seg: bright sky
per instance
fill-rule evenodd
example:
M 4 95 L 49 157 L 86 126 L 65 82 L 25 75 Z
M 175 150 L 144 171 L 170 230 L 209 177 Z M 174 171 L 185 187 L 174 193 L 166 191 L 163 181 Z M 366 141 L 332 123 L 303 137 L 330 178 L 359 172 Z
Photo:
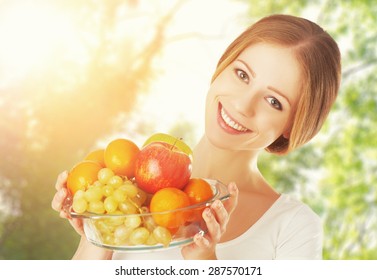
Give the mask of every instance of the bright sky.
M 204 103 L 210 80 L 218 60 L 227 46 L 243 29 L 242 21 L 246 11 L 245 6 L 234 1 L 224 0 L 192 0 L 184 4 L 176 15 L 168 31 L 167 38 L 178 38 L 175 36 L 182 36 L 186 39 L 173 40 L 165 47 L 160 67 L 162 72 L 160 78 L 155 81 L 150 93 L 140 99 L 141 108 L 136 113 L 137 117 L 143 115 L 150 119 L 155 120 L 157 127 L 160 131 L 167 131 L 171 125 L 179 119 L 185 120 L 196 124 L 197 128 L 196 134 L 198 138 L 204 130 Z

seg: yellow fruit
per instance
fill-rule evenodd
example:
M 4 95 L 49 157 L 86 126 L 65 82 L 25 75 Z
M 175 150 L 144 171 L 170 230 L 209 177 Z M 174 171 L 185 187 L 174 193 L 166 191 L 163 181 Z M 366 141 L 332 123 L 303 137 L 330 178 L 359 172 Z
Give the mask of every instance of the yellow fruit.
M 186 154 L 191 157 L 193 153 L 190 147 L 183 141 L 181 139 L 168 134 L 160 133 L 156 133 L 151 136 L 147 139 L 143 145 L 143 147 L 145 147 L 149 144 L 153 142 L 160 142 L 167 143 L 176 147 L 182 152 Z
M 136 158 L 140 150 L 137 145 L 133 142 L 129 140 L 125 139 L 116 139 L 109 143 L 106 148 L 104 154 L 104 159 L 106 166 L 112 170 L 116 175 L 125 176 L 128 178 L 134 177 L 134 173 Z
M 153 218 L 156 223 L 161 226 L 165 227 L 169 229 L 177 228 L 184 224 L 187 219 L 189 214 L 187 210 L 181 211 L 179 210 L 173 211 L 177 209 L 186 207 L 190 205 L 190 200 L 186 193 L 179 189 L 175 188 L 163 188 L 155 193 L 152 198 L 150 204 L 150 209 Z M 167 213 L 155 213 L 158 212 L 163 212 L 168 211 Z
M 96 162 L 92 161 L 82 161 L 74 166 L 71 170 L 68 175 L 67 182 L 67 187 L 73 195 L 79 190 L 86 190 L 88 186 L 92 185 L 97 179 L 98 171 L 102 168 L 100 164 Z
M 104 149 L 98 149 L 89 153 L 84 159 L 85 160 L 89 160 L 97 162 L 103 167 L 105 167 L 104 154 Z

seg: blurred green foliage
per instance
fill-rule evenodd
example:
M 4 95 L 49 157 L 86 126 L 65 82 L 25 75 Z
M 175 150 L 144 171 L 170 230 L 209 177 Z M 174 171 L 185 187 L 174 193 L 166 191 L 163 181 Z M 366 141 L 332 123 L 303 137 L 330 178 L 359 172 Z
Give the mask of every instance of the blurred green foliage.
M 377 259 L 377 129 L 377 77 L 377 1 L 333 1 L 327 0 L 305 1 L 245 1 L 249 6 L 249 14 L 252 21 L 273 13 L 285 13 L 300 16 L 308 16 L 333 36 L 338 43 L 342 53 L 342 84 L 337 101 L 322 131 L 310 143 L 286 156 L 280 157 L 265 155 L 260 163 L 260 167 L 268 179 L 278 190 L 295 194 L 308 204 L 322 217 L 325 232 L 324 247 L 324 259 Z

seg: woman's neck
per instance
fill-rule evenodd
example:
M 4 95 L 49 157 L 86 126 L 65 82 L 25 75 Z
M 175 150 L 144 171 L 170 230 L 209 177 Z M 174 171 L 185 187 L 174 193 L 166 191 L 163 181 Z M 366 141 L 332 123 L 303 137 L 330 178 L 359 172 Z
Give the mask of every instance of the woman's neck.
M 237 184 L 240 189 L 258 188 L 264 180 L 257 167 L 257 160 L 259 151 L 248 151 L 250 152 L 222 149 L 211 144 L 207 137 L 204 135 L 195 148 L 193 158 L 193 172 L 191 176 L 205 178 L 216 179 L 226 184 L 233 181 Z

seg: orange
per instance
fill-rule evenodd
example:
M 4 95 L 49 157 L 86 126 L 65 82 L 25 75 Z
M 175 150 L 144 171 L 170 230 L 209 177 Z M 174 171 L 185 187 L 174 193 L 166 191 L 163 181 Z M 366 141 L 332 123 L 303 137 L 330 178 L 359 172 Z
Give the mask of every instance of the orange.
M 97 162 L 103 167 L 105 167 L 104 154 L 105 149 L 98 149 L 89 153 L 84 159 L 85 160 L 89 160 Z
M 211 187 L 209 183 L 203 179 L 199 178 L 191 178 L 184 188 L 183 191 L 189 196 L 191 204 L 195 204 L 203 202 L 208 200 L 212 198 L 213 196 L 213 192 Z
M 213 196 L 213 192 L 211 187 L 209 183 L 203 179 L 199 178 L 191 178 L 183 190 L 188 196 L 190 200 L 191 205 L 192 205 L 204 202 L 211 199 Z M 205 208 L 205 206 L 201 206 L 203 207 L 198 207 L 192 210 L 188 218 L 189 221 L 196 221 L 201 220 L 202 214 Z
M 116 139 L 109 143 L 106 148 L 104 154 L 104 159 L 106 167 L 110 168 L 116 175 L 125 176 L 128 178 L 134 177 L 135 164 L 137 156 L 140 151 L 137 145 L 133 142 L 129 140 L 125 139 Z
M 150 209 L 153 218 L 155 222 L 159 225 L 173 230 L 179 227 L 185 223 L 188 217 L 188 210 L 181 210 L 173 211 L 177 209 L 186 207 L 190 205 L 190 200 L 186 193 L 181 190 L 176 188 L 171 188 L 169 187 L 161 189 L 154 194 L 151 200 L 150 205 Z M 172 211 L 170 212 L 158 214 L 153 212 L 163 212 L 166 211 Z
M 77 190 L 85 190 L 92 184 L 97 180 L 99 171 L 102 167 L 99 163 L 92 161 L 86 161 L 88 160 L 77 163 L 71 170 L 68 175 L 67 180 L 67 187 L 74 196 Z

